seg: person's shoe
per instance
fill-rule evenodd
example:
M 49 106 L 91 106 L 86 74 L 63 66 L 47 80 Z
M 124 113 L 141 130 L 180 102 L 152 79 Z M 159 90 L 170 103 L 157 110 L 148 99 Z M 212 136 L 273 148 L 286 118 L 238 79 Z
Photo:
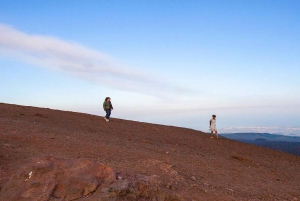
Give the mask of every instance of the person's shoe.
M 105 118 L 105 119 L 108 123 L 109 121 L 110 120 Z

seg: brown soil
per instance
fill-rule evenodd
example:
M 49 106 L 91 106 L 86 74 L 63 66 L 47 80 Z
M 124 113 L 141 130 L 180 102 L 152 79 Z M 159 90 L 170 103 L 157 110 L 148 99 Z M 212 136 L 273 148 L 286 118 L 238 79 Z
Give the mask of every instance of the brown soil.
M 1 103 L 0 108 L 0 190 L 11 176 L 17 172 L 21 166 L 38 157 L 51 156 L 64 159 L 92 159 L 105 165 L 122 174 L 156 176 L 161 182 L 159 187 L 179 196 L 184 200 L 219 200 L 224 201 L 235 200 L 240 201 L 247 200 L 300 200 L 300 157 L 269 149 L 246 144 L 226 139 L 210 139 L 208 135 L 202 132 L 190 129 L 130 121 L 112 118 L 111 122 L 107 122 L 101 117 L 93 115 L 32 107 L 19 106 Z

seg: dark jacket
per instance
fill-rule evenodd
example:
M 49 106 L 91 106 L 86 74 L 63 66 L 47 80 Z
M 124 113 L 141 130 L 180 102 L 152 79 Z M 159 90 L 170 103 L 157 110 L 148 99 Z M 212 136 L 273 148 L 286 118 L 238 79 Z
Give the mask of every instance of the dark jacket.
M 110 109 L 110 110 L 114 108 L 113 107 L 111 101 L 104 101 L 103 106 L 104 111 L 105 110 Z

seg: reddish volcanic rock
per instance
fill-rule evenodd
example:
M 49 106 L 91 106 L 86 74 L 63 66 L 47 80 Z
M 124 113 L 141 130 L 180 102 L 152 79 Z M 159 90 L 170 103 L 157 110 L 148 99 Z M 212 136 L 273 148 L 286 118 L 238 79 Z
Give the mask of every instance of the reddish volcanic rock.
M 128 200 L 180 200 L 179 196 L 168 195 L 159 189 L 160 182 L 154 176 L 150 177 L 140 175 L 132 176 L 123 176 L 119 174 L 115 175 L 111 168 L 92 160 L 84 159 L 58 159 L 51 157 L 45 157 L 36 159 L 24 166 L 15 174 L 10 179 L 1 190 L 0 201 L 46 201 L 59 200 L 63 201 L 80 200 Z
M 44 157 L 42 158 L 33 160 L 32 162 L 24 166 L 15 174 L 10 178 L 1 191 L 0 200 L 48 200 L 52 197 L 57 199 L 70 200 L 74 200 L 91 194 L 96 191 L 98 187 L 108 185 L 116 179 L 111 168 L 105 166 L 97 162 L 85 159 L 70 160 L 56 159 L 52 157 Z

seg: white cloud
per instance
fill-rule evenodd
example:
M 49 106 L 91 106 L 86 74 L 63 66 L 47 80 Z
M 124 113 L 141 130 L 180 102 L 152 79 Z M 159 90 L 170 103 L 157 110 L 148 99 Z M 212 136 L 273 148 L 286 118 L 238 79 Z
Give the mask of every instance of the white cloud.
M 58 70 L 63 71 L 78 77 L 107 86 L 121 90 L 125 90 L 142 93 L 146 93 L 160 96 L 164 94 L 163 96 L 174 95 L 178 92 L 182 93 L 184 90 L 167 82 L 161 81 L 166 79 L 159 78 L 148 73 L 143 73 L 135 69 L 126 68 L 117 63 L 114 59 L 107 55 L 96 50 L 91 49 L 75 43 L 72 43 L 53 37 L 38 35 L 32 35 L 24 33 L 4 24 L 0 24 L 0 53 L 5 56 L 15 59 L 19 59 L 28 63 L 36 65 L 40 67 L 45 67 Z

